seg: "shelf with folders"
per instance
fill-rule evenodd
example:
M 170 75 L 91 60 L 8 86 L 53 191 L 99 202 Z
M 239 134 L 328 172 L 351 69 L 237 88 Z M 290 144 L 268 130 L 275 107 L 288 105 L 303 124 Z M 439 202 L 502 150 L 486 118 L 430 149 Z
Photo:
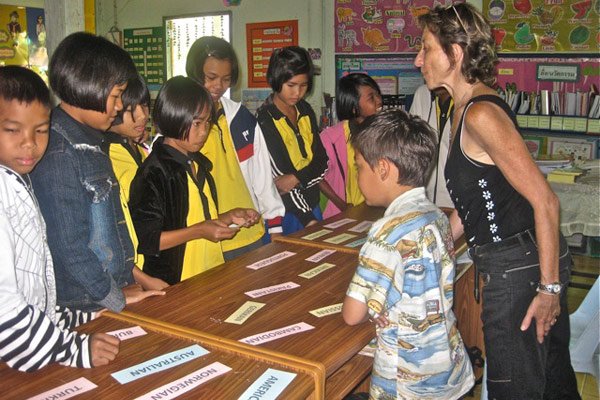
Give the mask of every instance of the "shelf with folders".
M 586 92 L 551 92 L 544 90 L 537 92 L 516 91 L 509 88 L 505 91 L 499 91 L 501 95 L 517 115 L 517 120 L 521 128 L 535 129 L 595 135 L 600 135 L 600 97 L 594 85 L 593 90 Z

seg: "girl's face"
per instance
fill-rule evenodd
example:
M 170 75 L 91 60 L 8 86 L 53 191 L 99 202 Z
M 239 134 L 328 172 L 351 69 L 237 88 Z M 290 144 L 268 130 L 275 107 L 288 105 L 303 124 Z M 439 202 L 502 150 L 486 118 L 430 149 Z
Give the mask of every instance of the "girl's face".
M 137 143 L 143 142 L 147 139 L 146 126 L 149 116 L 149 109 L 147 105 L 137 105 L 132 113 L 130 106 L 123 114 L 123 123 L 122 123 L 111 128 L 111 130 L 120 135 L 128 138 Z
M 419 67 L 429 89 L 432 90 L 440 86 L 444 83 L 443 79 L 448 76 L 451 68 L 448 57 L 442 48 L 437 37 L 434 35 L 426 28 L 423 32 L 423 36 L 422 47 L 417 56 L 414 63 L 416 67 Z
M 181 152 L 185 154 L 198 152 L 203 146 L 207 138 L 211 128 L 209 109 L 205 108 L 192 122 L 187 139 L 171 139 L 171 144 Z
M 127 88 L 127 83 L 119 85 L 115 85 L 110 92 L 107 99 L 105 112 L 101 112 L 93 110 L 80 109 L 81 112 L 80 117 L 80 122 L 93 128 L 102 131 L 109 129 L 116 117 L 118 112 L 122 109 L 123 105 L 121 99 L 122 92 Z
M 376 113 L 381 110 L 382 104 L 382 98 L 380 94 L 373 88 L 364 84 L 359 87 L 359 107 L 357 121 L 360 123 L 366 118 Z
M 283 84 L 280 92 L 276 92 L 274 95 L 277 99 L 288 107 L 292 107 L 296 105 L 299 101 L 303 99 L 307 92 L 308 87 L 309 79 L 307 74 L 300 74 L 294 76 Z
M 231 61 L 226 59 L 222 60 L 212 57 L 208 57 L 205 62 L 203 67 L 204 81 L 204 86 L 209 92 L 214 103 L 216 103 L 231 86 L 232 76 L 232 66 Z

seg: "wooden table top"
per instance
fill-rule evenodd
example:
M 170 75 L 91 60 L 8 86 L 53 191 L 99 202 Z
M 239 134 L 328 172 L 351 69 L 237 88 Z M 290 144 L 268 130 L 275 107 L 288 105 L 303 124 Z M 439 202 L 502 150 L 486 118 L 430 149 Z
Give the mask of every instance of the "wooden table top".
M 383 216 L 385 209 L 377 207 L 371 207 L 363 203 L 357 206 L 351 207 L 337 215 L 328 219 L 289 235 L 275 237 L 274 242 L 300 244 L 313 247 L 334 249 L 343 252 L 354 254 L 358 254 L 362 245 L 361 241 L 367 237 L 369 229 L 367 228 L 361 232 L 355 232 L 351 230 L 360 223 L 367 221 L 374 222 Z M 331 243 L 326 241 L 341 234 L 354 235 L 340 243 Z M 327 226 L 343 220 L 347 220 L 349 222 L 337 227 L 329 227 Z M 306 237 L 321 231 L 324 234 L 311 240 Z M 326 234 L 324 230 L 332 231 Z
M 366 345 L 375 335 L 374 326 L 368 323 L 352 327 L 345 324 L 340 313 L 319 318 L 309 313 L 309 311 L 343 302 L 346 290 L 356 267 L 356 255 L 339 252 L 334 252 L 318 262 L 305 261 L 320 249 L 286 243 L 272 243 L 227 263 L 168 288 L 166 296 L 149 298 L 142 302 L 127 306 L 123 315 L 137 315 L 159 320 L 226 338 L 236 340 L 303 322 L 315 328 L 258 345 L 261 347 L 319 362 L 325 366 L 327 377 L 333 373 Z M 224 321 L 248 300 L 266 304 L 241 325 L 228 323 Z M 294 281 L 300 287 L 255 298 L 248 297 L 245 292 Z M 257 270 L 246 268 L 251 264 L 276 255 L 285 251 L 294 252 L 292 256 Z M 297 276 L 324 263 L 331 263 L 335 266 L 310 279 Z
M 172 368 L 160 371 L 128 383 L 120 384 L 111 374 L 163 355 L 198 343 L 197 341 L 175 335 L 157 331 L 147 326 L 142 327 L 148 334 L 122 341 L 117 359 L 108 365 L 89 369 L 81 369 L 62 366 L 55 364 L 33 373 L 25 373 L 11 369 L 4 363 L 0 363 L 0 379 L 2 383 L 2 399 L 22 399 L 31 397 L 59 387 L 83 376 L 98 387 L 76 398 L 113 399 L 133 399 L 173 382 L 193 372 L 217 362 L 227 365 L 231 370 L 204 383 L 178 398 L 230 399 L 239 397 L 269 368 L 296 373 L 295 377 L 281 394 L 279 398 L 305 398 L 311 394 L 315 388 L 313 378 L 308 374 L 299 372 L 282 365 L 278 365 L 242 356 L 202 343 L 201 347 L 211 352 Z M 103 316 L 78 328 L 79 331 L 88 333 L 113 331 L 132 327 L 132 323 Z

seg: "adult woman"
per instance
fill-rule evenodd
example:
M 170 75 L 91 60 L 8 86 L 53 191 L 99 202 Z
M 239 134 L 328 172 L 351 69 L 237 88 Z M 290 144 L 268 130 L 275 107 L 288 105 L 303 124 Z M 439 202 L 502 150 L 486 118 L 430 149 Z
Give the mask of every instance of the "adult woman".
M 468 3 L 443 8 L 438 7 L 419 19 L 423 31 L 423 45 L 414 63 L 420 68 L 429 88 L 445 87 L 454 99 L 455 107 L 452 130 L 454 136 L 445 170 L 448 189 L 457 210 L 452 219 L 455 238 L 464 232 L 473 258 L 485 282 L 482 316 L 488 366 L 488 387 L 490 398 L 504 399 L 579 398 L 568 352 L 569 320 L 566 311 L 566 291 L 571 261 L 566 244 L 559 232 L 559 202 L 532 160 L 520 136 L 513 114 L 490 87 L 495 81 L 496 53 L 490 27 L 479 12 Z

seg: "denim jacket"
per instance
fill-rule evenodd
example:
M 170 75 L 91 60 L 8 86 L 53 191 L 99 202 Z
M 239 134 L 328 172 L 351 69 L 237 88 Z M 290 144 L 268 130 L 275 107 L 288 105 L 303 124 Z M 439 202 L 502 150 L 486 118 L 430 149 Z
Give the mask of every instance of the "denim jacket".
M 109 157 L 100 150 L 104 134 L 76 121 L 58 106 L 52 113 L 49 143 L 45 155 L 31 174 L 34 189 L 47 225 L 48 242 L 53 258 L 56 278 L 58 304 L 66 307 L 92 311 L 105 307 L 114 311 L 121 311 L 125 305 L 125 299 L 121 288 L 135 282 L 132 275 L 134 251 L 128 232 L 120 202 L 118 182 L 113 173 Z

